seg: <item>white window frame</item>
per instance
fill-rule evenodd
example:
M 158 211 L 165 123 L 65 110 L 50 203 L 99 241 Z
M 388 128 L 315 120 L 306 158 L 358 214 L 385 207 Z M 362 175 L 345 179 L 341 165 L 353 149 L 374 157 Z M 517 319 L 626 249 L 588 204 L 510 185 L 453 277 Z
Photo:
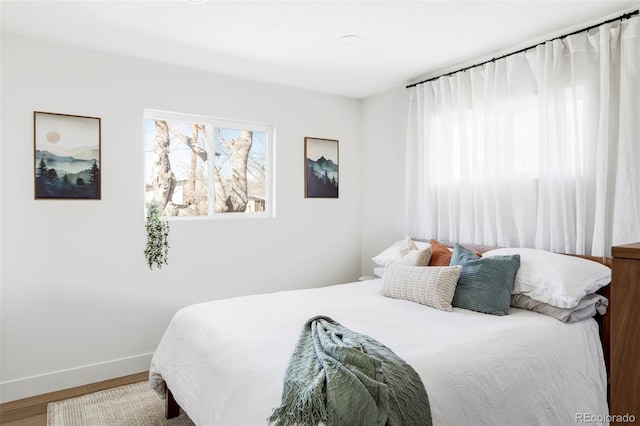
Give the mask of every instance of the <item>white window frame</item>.
M 145 144 L 144 123 L 146 119 L 157 119 L 202 124 L 211 126 L 207 149 L 211 162 L 208 166 L 209 183 L 208 188 L 208 215 L 192 216 L 169 216 L 165 218 L 172 221 L 189 220 L 223 220 L 269 218 L 275 218 L 275 125 L 264 123 L 215 117 L 193 114 L 173 112 L 145 108 L 143 118 L 143 149 L 145 162 L 144 166 L 145 216 L 146 211 L 147 159 L 147 152 Z M 215 128 L 236 129 L 266 133 L 265 162 L 265 210 L 260 212 L 234 212 L 216 213 L 214 209 L 215 196 L 214 167 L 215 143 L 214 138 Z

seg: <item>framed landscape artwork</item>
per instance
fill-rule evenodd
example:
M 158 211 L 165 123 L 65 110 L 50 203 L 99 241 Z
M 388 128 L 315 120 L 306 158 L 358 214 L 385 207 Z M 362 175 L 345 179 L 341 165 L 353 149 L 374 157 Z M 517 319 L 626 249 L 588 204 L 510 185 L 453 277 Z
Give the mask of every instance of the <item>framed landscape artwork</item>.
M 101 199 L 101 119 L 96 117 L 90 117 L 34 111 L 34 155 L 35 199 L 90 199 L 97 200 Z
M 338 140 L 334 140 L 310 137 L 305 137 L 305 198 L 338 198 L 339 180 L 339 159 Z

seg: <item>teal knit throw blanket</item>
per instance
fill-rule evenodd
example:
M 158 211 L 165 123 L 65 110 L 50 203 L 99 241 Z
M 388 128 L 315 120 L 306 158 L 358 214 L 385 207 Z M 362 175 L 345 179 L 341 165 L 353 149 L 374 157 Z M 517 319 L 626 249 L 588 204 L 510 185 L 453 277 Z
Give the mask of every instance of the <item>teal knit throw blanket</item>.
M 420 378 L 413 368 L 389 349 L 371 337 L 354 332 L 327 317 L 317 316 L 306 322 L 285 374 L 281 404 L 268 419 L 269 423 L 278 426 L 316 426 L 322 421 L 328 426 L 348 425 L 431 426 L 431 414 L 427 393 Z

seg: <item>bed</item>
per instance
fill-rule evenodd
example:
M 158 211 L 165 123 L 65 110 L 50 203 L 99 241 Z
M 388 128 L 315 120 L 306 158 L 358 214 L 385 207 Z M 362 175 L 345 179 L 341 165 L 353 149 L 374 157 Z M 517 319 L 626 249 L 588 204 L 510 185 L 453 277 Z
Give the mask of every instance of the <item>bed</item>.
M 607 373 L 601 337 L 602 326 L 591 318 L 567 324 L 552 317 L 528 310 L 511 307 L 507 315 L 497 316 L 455 307 L 450 312 L 431 308 L 409 300 L 387 297 L 382 294 L 385 279 L 380 278 L 319 288 L 289 291 L 206 302 L 184 308 L 176 313 L 161 340 L 153 357 L 150 369 L 150 383 L 156 392 L 167 399 L 167 416 L 174 416 L 181 407 L 197 425 L 265 425 L 273 409 L 280 405 L 284 374 L 304 323 L 311 317 L 324 314 L 347 327 L 382 342 L 415 369 L 427 390 L 434 425 L 504 425 L 575 424 L 578 415 L 589 414 L 579 420 L 587 424 L 608 424 Z

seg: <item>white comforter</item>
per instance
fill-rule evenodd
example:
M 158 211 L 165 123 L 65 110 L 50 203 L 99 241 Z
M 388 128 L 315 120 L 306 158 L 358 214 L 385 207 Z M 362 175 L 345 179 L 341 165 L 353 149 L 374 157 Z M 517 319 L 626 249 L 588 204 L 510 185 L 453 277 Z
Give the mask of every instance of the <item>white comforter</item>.
M 327 315 L 352 330 L 369 335 L 387 346 L 411 365 L 419 373 L 428 392 L 434 425 L 572 425 L 582 413 L 606 418 L 608 411 L 606 399 L 606 375 L 596 323 L 592 319 L 568 325 L 538 313 L 512 308 L 509 315 L 500 317 L 454 308 L 454 312 L 444 312 L 411 302 L 387 298 L 380 294 L 381 279 L 314 289 L 300 290 L 214 301 L 190 306 L 176 313 L 157 348 L 150 367 L 151 385 L 161 393 L 166 382 L 180 405 L 198 426 L 264 425 L 273 408 L 279 406 L 284 373 L 304 322 L 314 315 Z

